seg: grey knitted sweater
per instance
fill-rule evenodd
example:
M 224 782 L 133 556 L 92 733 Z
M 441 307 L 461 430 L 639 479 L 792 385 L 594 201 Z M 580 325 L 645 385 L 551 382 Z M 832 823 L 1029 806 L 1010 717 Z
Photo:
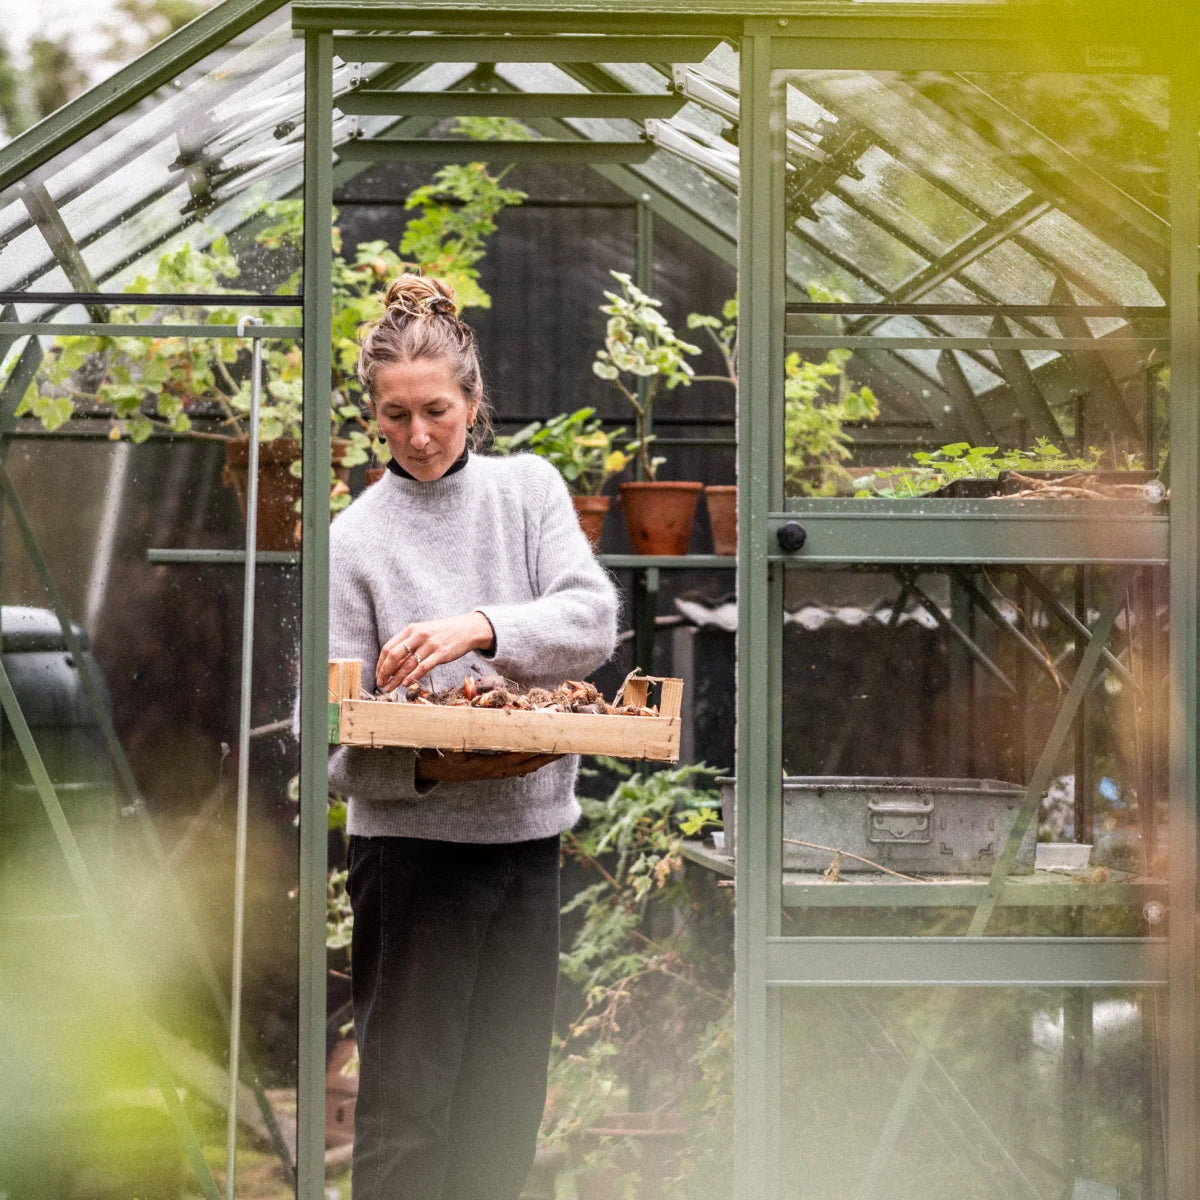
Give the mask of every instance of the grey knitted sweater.
M 455 685 L 468 673 L 498 673 L 523 684 L 554 687 L 567 678 L 582 678 L 606 660 L 614 650 L 617 609 L 616 588 L 590 552 L 561 478 L 549 464 L 535 456 L 489 457 L 471 455 L 462 471 L 427 483 L 387 473 L 333 521 L 330 536 L 330 656 L 363 659 L 363 686 L 373 690 L 375 665 L 383 643 L 409 623 L 480 610 L 496 631 L 492 655 L 472 654 L 434 668 L 425 682 L 438 690 Z M 330 754 L 329 789 L 348 797 L 348 830 L 354 835 L 396 835 L 464 842 L 511 842 L 551 836 L 573 826 L 580 812 L 573 792 L 578 759 L 568 756 L 524 777 L 496 781 L 426 783 L 415 781 L 412 750 L 341 747 Z

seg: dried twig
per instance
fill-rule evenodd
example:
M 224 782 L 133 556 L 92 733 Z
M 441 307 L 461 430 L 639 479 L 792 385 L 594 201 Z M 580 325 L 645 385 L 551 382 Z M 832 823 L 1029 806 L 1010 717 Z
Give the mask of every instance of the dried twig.
M 840 848 L 826 846 L 796 839 L 783 838 L 783 843 L 801 846 L 833 854 L 835 858 L 830 870 L 836 867 L 840 872 L 840 863 L 837 856 L 843 856 L 854 859 L 885 873 L 910 882 L 919 883 L 931 883 L 932 881 L 906 875 L 858 855 Z M 830 881 L 837 881 L 836 873 Z

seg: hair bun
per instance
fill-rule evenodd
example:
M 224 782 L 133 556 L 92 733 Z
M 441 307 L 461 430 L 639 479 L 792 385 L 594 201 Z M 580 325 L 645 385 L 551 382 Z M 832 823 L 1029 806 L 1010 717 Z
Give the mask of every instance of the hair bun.
M 406 273 L 397 277 L 389 287 L 384 300 L 386 313 L 395 311 L 411 317 L 422 317 L 432 315 L 458 315 L 454 289 L 442 280 L 410 273 Z

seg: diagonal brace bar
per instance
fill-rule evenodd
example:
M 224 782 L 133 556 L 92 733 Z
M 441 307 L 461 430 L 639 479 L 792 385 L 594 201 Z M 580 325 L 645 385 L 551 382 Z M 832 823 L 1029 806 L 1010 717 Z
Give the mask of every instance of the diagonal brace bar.
M 96 282 L 85 262 L 78 245 L 69 230 L 57 206 L 43 183 L 21 184 L 18 192 L 30 216 L 70 282 L 78 291 L 93 292 L 98 291 Z M 93 321 L 106 322 L 109 314 L 105 306 L 88 304 L 87 309 Z
M 999 630 L 1014 637 L 1038 667 L 1051 678 L 1053 682 L 1061 688 L 1062 680 L 1053 663 L 1038 646 L 1021 632 L 1019 628 L 1006 620 L 989 597 L 980 589 L 972 578 L 970 572 L 962 568 L 954 568 L 951 572 L 973 601 L 985 614 Z
M 967 932 L 968 936 L 983 936 L 998 901 L 1003 884 L 1015 861 L 1022 840 L 1034 816 L 1042 795 L 1049 783 L 1057 758 L 1077 712 L 1086 695 L 1106 642 L 1111 632 L 1131 577 L 1129 573 L 1124 573 L 1115 580 L 1112 594 L 1095 626 L 1027 789 L 1026 796 L 996 862 L 982 899 L 973 916 Z
M 1090 641 L 1092 633 L 1050 590 L 1029 566 L 1019 565 L 1014 568 L 1017 574 L 1055 615 L 1072 630 L 1074 634 L 1084 642 Z M 1111 651 L 1106 648 L 1102 651 L 1104 659 L 1108 666 L 1121 678 L 1122 682 L 1134 689 L 1138 695 L 1142 695 L 1142 688 L 1132 674 Z
M 916 572 L 899 569 L 895 572 L 901 583 L 909 589 L 913 595 L 940 626 L 961 643 L 973 659 L 978 662 L 1011 693 L 1016 695 L 1017 689 L 1004 673 L 956 623 L 947 618 L 940 608 L 919 586 L 916 581 Z

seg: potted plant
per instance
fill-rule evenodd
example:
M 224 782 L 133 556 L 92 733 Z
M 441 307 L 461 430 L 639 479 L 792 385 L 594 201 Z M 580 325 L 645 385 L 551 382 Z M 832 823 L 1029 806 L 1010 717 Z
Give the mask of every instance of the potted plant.
M 850 388 L 845 366 L 852 356 L 852 351 L 834 348 L 828 351 L 822 361 L 807 361 L 794 352 L 786 356 L 784 368 L 785 432 L 784 485 L 788 496 L 829 496 L 849 493 L 855 483 L 843 465 L 850 456 L 851 435 L 846 428 L 847 423 L 874 420 L 878 415 L 878 401 L 869 387 Z
M 534 421 L 510 436 L 497 437 L 494 443 L 496 450 L 504 454 L 525 449 L 549 461 L 561 474 L 571 495 L 580 523 L 594 550 L 598 548 L 604 519 L 612 498 L 600 493 L 608 479 L 624 471 L 631 457 L 615 447 L 615 440 L 625 432 L 623 428 L 607 433 L 591 407 L 585 407 L 568 414 L 559 414 L 544 421 Z
M 976 446 L 966 442 L 949 443 L 931 451 L 916 451 L 912 456 L 914 465 L 883 468 L 856 481 L 860 495 L 905 498 L 933 495 L 944 497 L 1037 496 L 1046 498 L 1143 499 L 1156 504 L 1166 498 L 1166 490 L 1154 471 L 1144 470 L 1140 454 L 1127 454 L 1110 469 L 1105 466 L 1106 452 L 1094 447 L 1079 455 L 1071 455 L 1043 437 L 1039 437 L 1032 448 L 1002 450 L 996 446 Z
M 608 315 L 604 347 L 598 350 L 592 367 L 595 374 L 613 384 L 633 410 L 635 418 L 635 439 L 630 448 L 635 450 L 639 481 L 621 484 L 620 493 L 630 539 L 636 553 L 678 556 L 687 552 L 697 500 L 702 487 L 701 483 L 657 480 L 657 471 L 666 459 L 649 455 L 651 418 L 660 390 L 690 385 L 695 374 L 686 357 L 700 354 L 700 348 L 679 338 L 660 312 L 661 302 L 641 292 L 627 273 L 611 272 L 621 288 L 619 292 L 605 291 L 600 311 Z M 639 393 L 638 380 L 648 380 L 644 390 Z
M 156 430 L 184 437 L 222 440 L 226 447 L 225 482 L 238 488 L 244 511 L 250 393 L 250 354 L 238 342 L 224 338 L 120 338 L 86 336 L 56 338 L 18 407 L 16 415 L 36 417 L 48 430 L 58 428 L 74 415 L 102 416 L 110 422 L 110 438 L 144 442 Z M 380 240 L 359 244 L 349 258 L 342 255 L 340 232 L 334 227 L 332 365 L 329 408 L 333 442 L 330 483 L 331 512 L 349 504 L 348 470 L 367 461 L 376 444 L 356 374 L 359 328 L 379 315 L 379 294 L 389 278 L 414 266 L 445 277 L 455 286 L 461 306 L 489 306 L 491 300 L 479 284 L 478 266 L 500 210 L 523 201 L 524 193 L 500 186 L 505 171 L 493 176 L 482 162 L 446 165 L 405 200 L 413 214 L 395 250 Z M 302 421 L 302 362 L 299 347 L 268 339 L 263 346 L 264 374 L 260 429 L 259 542 L 262 549 L 291 549 L 296 543 Z M 201 250 L 185 243 L 162 254 L 152 273 L 138 276 L 124 288 L 130 302 L 110 310 L 115 323 L 161 319 L 154 308 L 137 304 L 138 293 L 218 293 L 231 290 L 242 270 L 223 235 Z M 298 291 L 303 229 L 302 202 L 284 199 L 264 206 L 268 224 L 256 234 L 256 246 L 284 277 L 275 294 L 290 295 Z M 474 138 L 513 137 L 524 128 L 514 121 L 460 120 L 457 131 Z M 180 324 L 235 325 L 240 314 L 228 308 L 176 308 Z M 294 309 L 258 309 L 267 324 L 289 325 Z
M 878 403 L 870 387 L 851 388 L 845 368 L 853 353 L 837 348 L 829 350 L 821 361 L 807 361 L 794 352 L 785 359 L 784 397 L 785 401 L 785 489 L 789 496 L 842 494 L 850 490 L 854 482 L 842 464 L 850 456 L 847 424 L 872 420 L 878 416 Z M 737 389 L 737 298 L 726 301 L 720 316 L 692 312 L 687 321 L 689 329 L 704 329 L 713 340 L 725 363 L 726 375 L 703 377 L 729 383 Z M 715 554 L 736 554 L 736 485 L 718 485 L 704 488 Z M 808 288 L 811 299 L 831 302 L 846 299 L 814 283 Z
M 605 799 L 583 798 L 584 823 L 564 836 L 564 855 L 592 881 L 563 906 L 577 930 L 562 959 L 562 975 L 578 987 L 582 1004 L 553 1055 L 543 1142 L 570 1150 L 570 1177 L 580 1200 L 631 1194 L 647 1200 L 664 1195 L 665 1184 L 705 1147 L 718 1151 L 730 1145 L 716 1126 L 727 1118 L 728 1075 L 717 1064 L 728 1061 L 732 984 L 728 893 L 713 890 L 706 875 L 695 887 L 684 875 L 680 841 L 719 821 L 707 778 L 716 773 L 704 766 L 682 765 L 644 774 L 608 760 L 600 760 L 617 778 Z

